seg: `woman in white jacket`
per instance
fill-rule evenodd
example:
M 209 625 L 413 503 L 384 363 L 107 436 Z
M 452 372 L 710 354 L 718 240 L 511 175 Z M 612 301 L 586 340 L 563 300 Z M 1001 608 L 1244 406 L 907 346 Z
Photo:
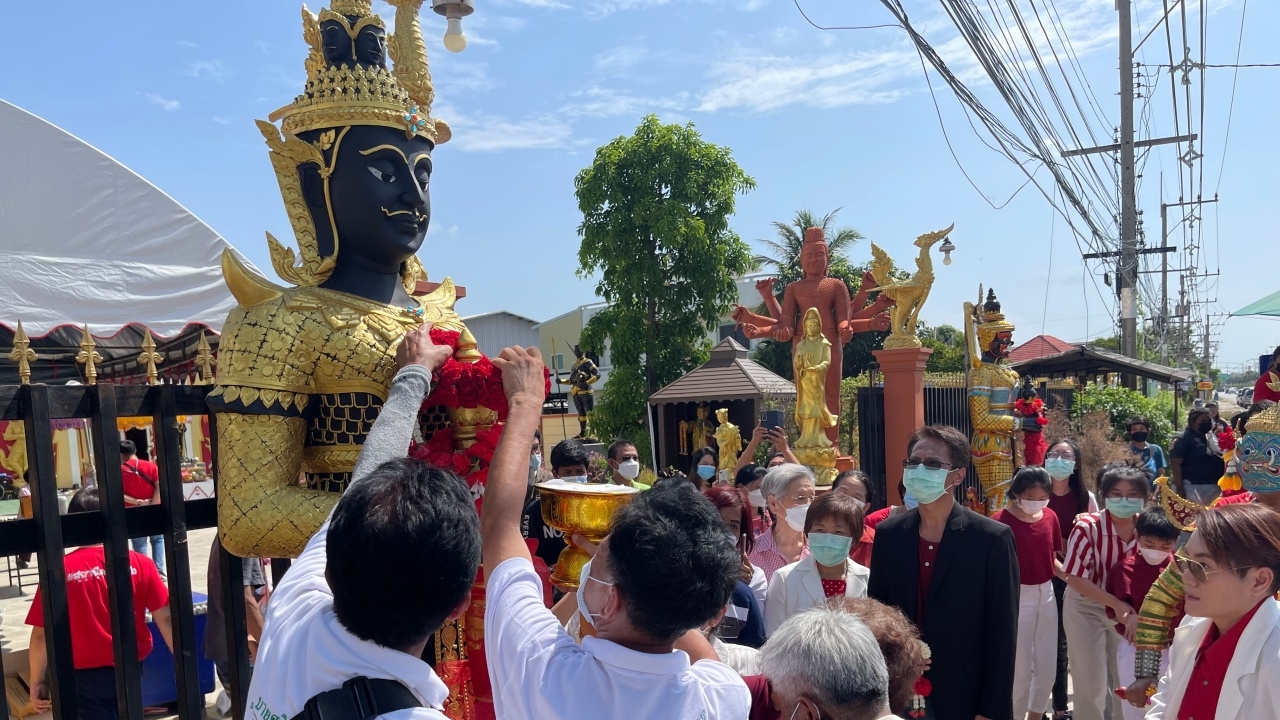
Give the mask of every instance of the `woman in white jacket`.
M 1170 653 L 1169 668 L 1147 714 L 1147 720 L 1233 720 L 1237 718 L 1280 718 L 1280 610 L 1274 597 L 1280 586 L 1280 514 L 1262 506 L 1239 504 L 1203 512 L 1197 517 L 1197 529 L 1182 552 L 1174 556 L 1185 586 L 1185 605 L 1187 616 L 1177 629 Z
M 769 583 L 765 607 L 765 633 L 770 636 L 788 617 L 826 603 L 829 597 L 866 597 L 869 569 L 849 559 L 850 550 L 855 539 L 861 536 L 863 525 L 863 510 L 853 498 L 842 493 L 829 492 L 813 502 L 808 511 L 804 527 L 810 554 L 776 571 Z

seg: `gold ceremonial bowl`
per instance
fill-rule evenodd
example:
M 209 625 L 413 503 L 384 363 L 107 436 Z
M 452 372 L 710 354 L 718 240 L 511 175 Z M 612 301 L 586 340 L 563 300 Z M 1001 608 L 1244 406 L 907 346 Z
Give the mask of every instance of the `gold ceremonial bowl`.
M 557 559 L 551 579 L 553 583 L 564 588 L 576 589 L 580 581 L 581 568 L 591 559 L 586 552 L 573 543 L 573 534 L 581 535 L 597 545 L 608 535 L 614 513 L 633 499 L 639 492 L 637 488 L 611 485 L 567 483 L 562 481 L 551 481 L 536 485 L 540 493 L 543 522 L 564 534 L 566 546 Z

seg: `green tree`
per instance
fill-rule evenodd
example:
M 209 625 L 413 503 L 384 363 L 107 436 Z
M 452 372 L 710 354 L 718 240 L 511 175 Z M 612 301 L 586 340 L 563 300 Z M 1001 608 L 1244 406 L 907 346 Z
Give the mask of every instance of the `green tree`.
M 1124 388 L 1095 384 L 1086 387 L 1078 393 L 1071 412 L 1072 418 L 1077 420 L 1095 411 L 1105 411 L 1110 418 L 1116 437 L 1124 438 L 1126 431 L 1125 425 L 1130 418 L 1140 416 L 1151 421 L 1149 441 L 1168 449 L 1178 426 L 1172 417 L 1172 397 L 1168 401 L 1146 397 L 1140 392 Z
M 750 247 L 727 225 L 738 194 L 754 188 L 756 183 L 734 161 L 728 149 L 704 141 L 692 125 L 662 125 L 656 116 L 646 116 L 631 137 L 619 137 L 598 149 L 593 163 L 575 178 L 576 198 L 584 218 L 578 230 L 581 237 L 578 276 L 597 276 L 596 294 L 610 305 L 590 319 L 581 336 L 582 347 L 602 351 L 608 342 L 613 367 L 590 420 L 601 437 L 630 436 L 643 445 L 641 456 L 647 456 L 647 400 L 649 395 L 706 360 L 711 346 L 706 337 L 737 300 L 736 279 L 753 268 Z
M 917 327 L 917 335 L 924 346 L 934 351 L 927 361 L 926 370 L 930 372 L 963 372 L 966 367 L 966 356 L 965 339 L 963 331 L 947 323 L 931 328 L 921 321 Z
M 830 252 L 832 269 L 839 261 L 845 270 L 850 270 L 846 250 L 864 237 L 859 231 L 849 227 L 833 228 L 834 222 L 841 208 L 837 208 L 819 218 L 807 209 L 798 210 L 789 224 L 778 220 L 772 223 L 777 232 L 777 240 L 762 239 L 758 241 L 766 247 L 769 254 L 755 255 L 754 262 L 761 267 L 773 267 L 779 271 L 778 281 L 784 285 L 801 277 L 799 260 L 804 238 L 804 232 L 810 227 L 821 227 Z

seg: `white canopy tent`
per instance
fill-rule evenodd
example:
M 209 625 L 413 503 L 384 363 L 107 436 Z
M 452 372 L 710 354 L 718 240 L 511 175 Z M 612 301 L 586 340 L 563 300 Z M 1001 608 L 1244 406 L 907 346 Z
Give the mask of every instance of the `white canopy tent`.
M 86 323 L 106 360 L 101 368 L 107 377 L 138 375 L 137 359 L 144 329 L 150 329 L 171 367 L 189 360 L 202 332 L 206 332 L 212 345 L 235 301 L 221 279 L 220 256 L 229 243 L 165 193 L 112 158 L 60 128 L 13 105 L 0 100 L 0 382 L 13 382 L 17 367 L 6 359 L 19 319 L 41 359 L 33 366 L 33 380 L 73 380 L 79 375 L 73 361 Z

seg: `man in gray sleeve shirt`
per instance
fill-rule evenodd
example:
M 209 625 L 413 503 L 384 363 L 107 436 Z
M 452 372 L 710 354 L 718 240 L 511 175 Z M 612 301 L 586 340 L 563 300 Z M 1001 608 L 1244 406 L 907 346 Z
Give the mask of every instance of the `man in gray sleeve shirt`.
M 406 459 L 420 407 L 430 388 L 431 373 L 451 355 L 449 347 L 433 345 L 426 324 L 405 336 L 396 354 L 399 367 L 386 401 L 365 442 L 348 489 L 272 595 L 248 696 L 248 718 L 266 720 L 301 717 L 308 700 L 358 677 L 398 681 L 420 705 L 377 715 L 381 718 L 442 720 L 448 689 L 420 657 L 431 634 L 466 609 L 480 559 L 478 519 L 468 487 L 456 474 Z

